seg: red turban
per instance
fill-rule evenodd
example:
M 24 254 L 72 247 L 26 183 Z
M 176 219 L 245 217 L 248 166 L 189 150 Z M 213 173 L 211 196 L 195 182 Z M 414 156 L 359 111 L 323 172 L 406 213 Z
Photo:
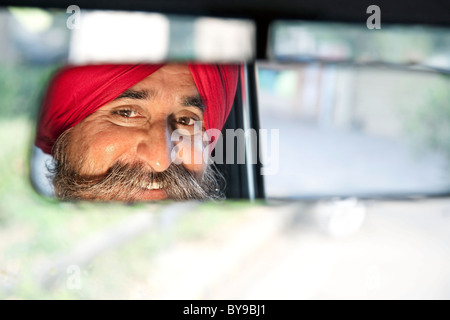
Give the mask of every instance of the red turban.
M 77 124 L 104 105 L 112 101 L 125 91 L 153 73 L 164 65 L 152 65 L 142 64 L 140 65 L 96 65 L 72 67 L 65 67 L 56 74 L 49 87 L 42 107 L 37 130 L 36 145 L 46 153 L 51 154 L 54 143 L 63 132 Z M 202 100 L 206 106 L 204 117 L 205 126 L 207 130 L 213 128 L 221 130 L 230 112 L 234 99 L 239 71 L 239 65 L 212 65 L 188 64 L 191 73 Z

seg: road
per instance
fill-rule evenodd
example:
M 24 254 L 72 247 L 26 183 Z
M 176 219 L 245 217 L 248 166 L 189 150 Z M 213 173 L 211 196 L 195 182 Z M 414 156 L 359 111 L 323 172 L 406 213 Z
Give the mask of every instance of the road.
M 420 152 L 405 141 L 376 136 L 372 136 L 356 131 L 346 131 L 335 129 L 322 129 L 316 125 L 308 124 L 297 119 L 278 116 L 274 114 L 262 114 L 262 127 L 269 130 L 274 129 L 279 130 L 279 155 L 270 154 L 270 149 L 266 148 L 271 157 L 279 161 L 279 170 L 276 174 L 265 176 L 266 182 L 266 192 L 269 197 L 302 196 L 316 195 L 365 194 L 416 193 L 441 192 L 450 190 L 449 168 L 447 160 L 440 155 L 429 152 Z

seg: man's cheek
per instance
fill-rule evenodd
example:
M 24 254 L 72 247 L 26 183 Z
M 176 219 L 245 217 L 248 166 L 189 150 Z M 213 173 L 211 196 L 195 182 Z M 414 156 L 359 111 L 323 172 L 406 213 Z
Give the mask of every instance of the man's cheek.
M 204 143 L 201 135 L 195 135 L 191 145 L 190 147 L 191 149 L 191 155 L 190 162 L 192 165 L 199 166 L 203 167 L 204 163 L 203 155 L 204 149 Z
M 183 164 L 187 166 L 190 170 L 198 171 L 202 170 L 204 166 L 203 155 L 204 144 L 201 136 L 197 135 L 179 135 L 175 136 L 172 136 L 172 140 L 174 143 L 174 147 L 172 151 L 171 157 L 173 164 Z
M 103 137 L 95 139 L 91 142 L 85 155 L 86 162 L 87 166 L 85 166 L 84 170 L 89 172 L 82 172 L 82 174 L 90 174 L 94 175 L 99 174 L 105 174 L 118 159 L 120 155 L 125 153 L 126 146 L 119 137 L 115 137 L 103 136 Z

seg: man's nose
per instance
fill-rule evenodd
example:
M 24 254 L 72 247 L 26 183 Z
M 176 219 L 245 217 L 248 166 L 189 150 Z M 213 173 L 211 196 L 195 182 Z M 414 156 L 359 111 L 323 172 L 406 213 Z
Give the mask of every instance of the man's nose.
M 165 171 L 171 165 L 171 153 L 173 148 L 173 144 L 171 140 L 171 128 L 167 125 L 163 123 L 157 123 L 142 131 L 141 139 L 138 143 L 136 152 L 137 152 L 138 159 L 150 165 L 153 170 L 157 172 Z

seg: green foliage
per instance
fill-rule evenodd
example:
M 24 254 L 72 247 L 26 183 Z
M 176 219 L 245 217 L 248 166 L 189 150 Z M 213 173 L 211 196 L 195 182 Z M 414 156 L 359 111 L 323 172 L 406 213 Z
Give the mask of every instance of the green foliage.
M 8 65 L 4 64 L 0 66 L 0 118 L 16 118 L 25 115 L 30 118 L 35 118 L 39 110 L 42 101 L 43 93 L 47 86 L 48 81 L 53 72 L 56 70 L 57 66 L 50 66 Z
M 407 130 L 410 137 L 416 145 L 424 149 L 435 151 L 442 153 L 450 160 L 450 77 L 441 76 L 443 77 L 429 83 L 423 100 L 417 109 L 408 116 L 407 125 Z

